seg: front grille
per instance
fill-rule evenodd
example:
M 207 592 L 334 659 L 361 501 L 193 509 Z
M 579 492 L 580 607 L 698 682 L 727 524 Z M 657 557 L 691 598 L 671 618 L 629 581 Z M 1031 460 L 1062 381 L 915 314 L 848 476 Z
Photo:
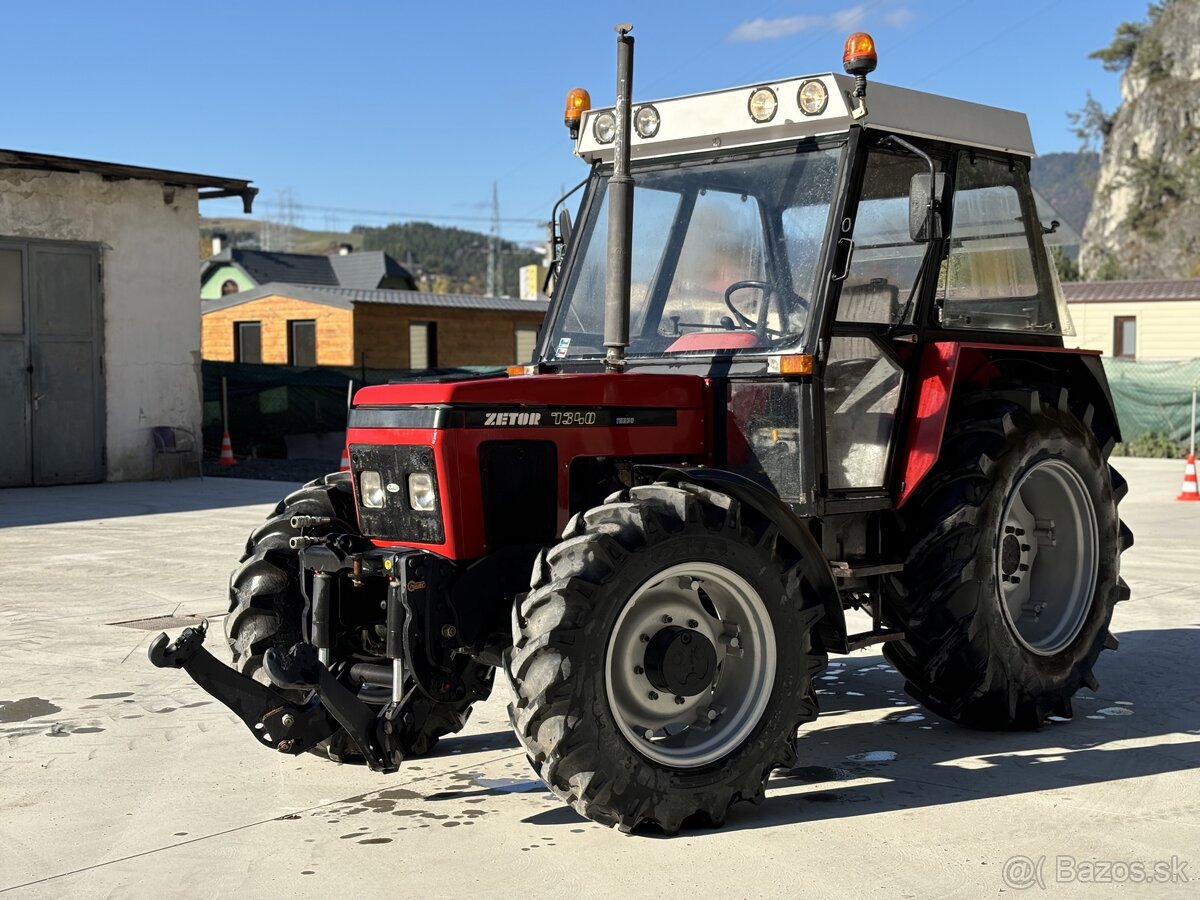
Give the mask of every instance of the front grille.
M 547 441 L 489 441 L 480 445 L 479 452 L 485 532 L 488 543 L 492 548 L 533 543 L 549 543 L 555 539 L 557 528 L 557 455 L 555 443 Z
M 359 516 L 361 528 L 366 536 L 377 539 L 433 544 L 443 543 L 445 539 L 442 510 L 445 499 L 439 489 L 438 504 L 433 511 L 426 512 L 411 509 L 407 493 L 408 474 L 416 472 L 429 472 L 437 485 L 437 473 L 432 448 L 421 445 L 354 445 L 350 447 L 351 467 L 356 479 L 363 470 L 379 471 L 385 486 L 396 486 L 386 490 L 382 509 L 362 506 L 359 495 Z M 356 483 L 356 496 L 360 493 Z

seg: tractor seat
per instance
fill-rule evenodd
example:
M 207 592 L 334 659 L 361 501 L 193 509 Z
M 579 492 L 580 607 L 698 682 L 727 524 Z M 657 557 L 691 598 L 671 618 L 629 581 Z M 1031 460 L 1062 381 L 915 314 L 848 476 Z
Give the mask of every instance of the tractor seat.
M 666 348 L 665 353 L 729 350 L 756 347 L 760 346 L 757 336 L 753 332 L 743 331 L 717 331 L 715 332 L 694 332 L 683 335 Z

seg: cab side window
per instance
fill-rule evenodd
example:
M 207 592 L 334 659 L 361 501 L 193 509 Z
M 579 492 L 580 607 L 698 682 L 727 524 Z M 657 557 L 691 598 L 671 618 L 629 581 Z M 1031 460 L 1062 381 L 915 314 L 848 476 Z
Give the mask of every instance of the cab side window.
M 958 157 L 949 253 L 941 268 L 938 293 L 942 306 L 942 323 L 945 327 L 1063 333 L 1051 286 L 1040 286 L 1030 242 L 1030 226 L 1038 227 L 1025 170 L 1005 161 L 962 153 Z
M 909 154 L 898 154 L 875 149 L 869 156 L 854 227 L 854 250 L 850 269 L 841 289 L 837 318 L 839 322 L 893 324 L 901 313 L 918 275 L 927 244 L 912 241 L 909 231 L 909 196 L 912 176 L 929 171 L 925 161 Z

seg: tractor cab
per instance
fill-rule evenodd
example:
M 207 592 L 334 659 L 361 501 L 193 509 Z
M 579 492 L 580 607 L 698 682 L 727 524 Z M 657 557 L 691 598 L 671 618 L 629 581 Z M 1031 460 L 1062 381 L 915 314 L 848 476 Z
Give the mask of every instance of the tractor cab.
M 591 167 L 575 228 L 567 227 L 554 298 L 542 339 L 536 372 L 576 372 L 603 369 L 615 338 L 623 372 L 690 372 L 712 379 L 719 408 L 713 418 L 728 423 L 723 465 L 754 476 L 806 514 L 817 497 L 904 495 L 903 474 L 888 470 L 903 432 L 899 419 L 919 371 L 921 349 L 932 342 L 980 342 L 1062 347 L 1061 335 L 1073 333 L 1060 286 L 1048 258 L 1027 171 L 1034 145 L 1022 114 L 865 81 L 875 62 L 874 42 L 860 33 L 846 43 L 846 75 L 822 74 L 631 105 L 628 170 L 632 181 L 627 335 L 605 335 L 606 286 L 613 253 L 609 185 L 617 160 L 618 109 L 588 107 L 588 93 L 576 88 L 568 97 L 567 122 L 576 138 L 575 153 Z

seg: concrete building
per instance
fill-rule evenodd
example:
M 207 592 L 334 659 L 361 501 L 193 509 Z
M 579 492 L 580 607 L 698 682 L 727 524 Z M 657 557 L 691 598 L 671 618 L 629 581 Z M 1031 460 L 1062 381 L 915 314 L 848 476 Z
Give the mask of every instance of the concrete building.
M 203 303 L 203 358 L 207 360 L 294 365 L 361 366 L 372 368 L 420 369 L 483 365 L 503 365 L 530 361 L 547 306 L 546 302 L 456 294 L 435 294 L 404 290 L 355 290 L 330 286 L 275 283 Z
M 0 386 L 0 487 L 136 479 L 152 475 L 151 428 L 170 424 L 200 431 L 200 327 L 195 290 L 199 198 L 241 196 L 248 213 L 256 191 L 247 181 L 0 149 Z
M 1180 360 L 1200 357 L 1200 279 L 1064 283 L 1063 288 L 1076 333 L 1075 337 L 1066 339 L 1069 346 L 1098 349 L 1115 358 L 1146 360 Z

